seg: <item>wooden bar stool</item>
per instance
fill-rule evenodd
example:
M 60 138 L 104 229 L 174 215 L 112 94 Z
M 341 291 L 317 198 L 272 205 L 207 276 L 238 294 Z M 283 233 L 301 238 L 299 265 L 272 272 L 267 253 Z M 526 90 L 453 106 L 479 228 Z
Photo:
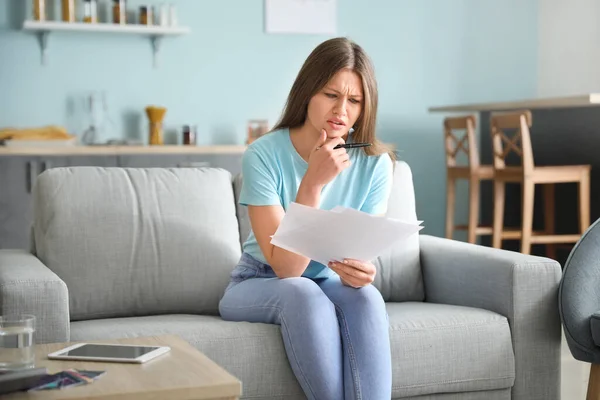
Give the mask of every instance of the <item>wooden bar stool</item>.
M 535 167 L 529 128 L 532 124 L 532 116 L 529 110 L 501 113 L 492 113 L 491 118 L 491 131 L 493 147 L 494 189 L 493 248 L 501 248 L 503 239 L 521 239 L 521 253 L 530 254 L 532 244 L 547 244 L 547 257 L 556 258 L 554 245 L 558 243 L 575 243 L 590 225 L 590 165 L 547 166 Z M 554 184 L 576 182 L 579 187 L 579 234 L 556 235 L 554 231 Z M 505 185 L 511 181 L 522 184 L 522 214 L 521 229 L 516 231 L 505 231 L 504 226 Z M 533 233 L 534 191 L 536 184 L 544 184 L 544 224 L 544 231 Z M 507 166 L 506 160 L 511 152 L 519 156 L 520 166 Z
M 445 118 L 444 124 L 446 151 L 447 181 L 446 212 L 446 238 L 452 239 L 455 230 L 467 230 L 468 243 L 475 243 L 477 235 L 492 235 L 492 227 L 484 227 L 479 225 L 480 180 L 492 180 L 494 172 L 492 165 L 481 165 L 475 135 L 476 118 L 472 116 L 459 117 Z M 454 226 L 454 218 L 456 198 L 456 184 L 458 179 L 465 179 L 469 181 L 469 210 L 468 225 Z M 463 152 L 466 157 L 466 166 L 460 165 L 457 159 Z

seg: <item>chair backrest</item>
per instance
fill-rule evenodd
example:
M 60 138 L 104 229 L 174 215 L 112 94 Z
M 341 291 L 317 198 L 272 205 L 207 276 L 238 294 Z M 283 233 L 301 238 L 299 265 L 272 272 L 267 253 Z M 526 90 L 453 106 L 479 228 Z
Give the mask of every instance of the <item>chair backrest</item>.
M 71 319 L 77 320 L 171 313 L 218 314 L 218 304 L 228 283 L 231 271 L 238 261 L 241 253 L 231 174 L 223 169 L 170 168 L 153 168 L 145 169 L 82 167 L 48 169 L 38 177 L 34 190 L 34 232 L 36 255 L 68 285 Z
M 444 118 L 444 125 L 446 152 L 446 164 L 448 168 L 460 166 L 460 162 L 456 159 L 466 156 L 467 164 L 472 170 L 480 165 L 480 161 L 477 143 L 475 136 L 476 119 L 475 116 L 469 115 L 470 116 L 452 117 Z
M 530 110 L 519 110 L 521 111 L 491 113 L 491 130 L 493 150 L 493 164 L 495 169 L 504 169 L 507 165 L 507 159 L 510 154 L 516 154 L 519 158 L 519 164 L 524 170 L 525 174 L 533 170 L 534 166 L 534 161 L 529 128 L 532 126 L 532 116 Z

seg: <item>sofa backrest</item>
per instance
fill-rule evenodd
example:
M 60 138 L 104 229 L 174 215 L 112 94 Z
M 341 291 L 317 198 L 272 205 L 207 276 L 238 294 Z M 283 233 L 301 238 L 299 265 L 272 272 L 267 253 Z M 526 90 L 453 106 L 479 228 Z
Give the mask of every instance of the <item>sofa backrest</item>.
M 374 284 L 382 293 L 384 300 L 393 302 L 410 301 L 423 301 L 425 296 L 420 259 L 419 235 L 415 234 L 404 242 L 399 243 L 377 259 L 374 263 L 378 270 Z M 409 222 L 416 222 L 417 218 L 414 189 L 411 169 L 407 163 L 402 161 L 397 161 L 395 165 L 392 191 L 388 203 L 387 216 Z
M 76 320 L 167 313 L 217 314 L 219 301 L 229 281 L 229 274 L 239 259 L 241 250 L 231 174 L 222 169 L 143 169 L 77 167 L 49 169 L 39 176 L 34 189 L 34 238 L 37 257 L 68 284 L 71 319 Z
M 373 261 L 378 271 L 374 284 L 380 291 L 385 301 L 422 301 L 424 297 L 424 291 L 420 260 L 419 240 L 418 235 L 414 235 L 405 242 L 398 245 Z M 417 222 L 414 190 L 411 170 L 407 163 L 398 160 L 395 164 L 392 192 L 388 201 L 387 216 L 411 222 Z M 237 201 L 243 182 L 243 175 L 237 175 L 234 179 L 235 197 L 240 230 L 240 238 L 242 243 L 246 240 L 251 230 L 246 207 L 239 205 Z

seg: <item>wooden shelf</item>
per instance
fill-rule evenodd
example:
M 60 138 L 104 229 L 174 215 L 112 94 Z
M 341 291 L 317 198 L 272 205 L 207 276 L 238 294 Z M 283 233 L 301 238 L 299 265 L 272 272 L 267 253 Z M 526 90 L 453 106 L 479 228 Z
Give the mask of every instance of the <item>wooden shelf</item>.
M 85 23 L 79 22 L 69 23 L 58 21 L 35 21 L 27 20 L 23 26 L 23 30 L 36 31 L 55 31 L 98 32 L 105 32 L 127 34 L 146 35 L 150 36 L 154 35 L 165 36 L 170 35 L 175 36 L 190 33 L 189 27 L 177 27 L 129 24 L 99 23 Z
M 164 37 L 184 35 L 191 32 L 190 28 L 177 26 L 174 27 L 164 26 L 130 24 L 98 23 L 89 23 L 75 22 L 71 23 L 59 21 L 38 21 L 26 20 L 23 25 L 23 30 L 35 33 L 39 37 L 42 56 L 42 65 L 46 64 L 48 43 L 48 35 L 52 32 L 77 33 L 101 33 L 124 34 L 143 36 L 149 37 L 152 45 L 154 67 L 158 65 L 157 59 L 160 48 L 160 39 Z

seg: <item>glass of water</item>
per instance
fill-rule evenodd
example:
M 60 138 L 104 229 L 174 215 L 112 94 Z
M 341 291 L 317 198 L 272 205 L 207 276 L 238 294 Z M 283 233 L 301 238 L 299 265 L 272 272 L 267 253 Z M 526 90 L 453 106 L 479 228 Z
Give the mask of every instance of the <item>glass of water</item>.
M 16 315 L 0 315 L 0 372 L 13 371 L 22 369 L 33 368 L 35 365 L 34 342 L 35 323 L 36 319 L 35 316 L 27 314 L 20 314 Z

